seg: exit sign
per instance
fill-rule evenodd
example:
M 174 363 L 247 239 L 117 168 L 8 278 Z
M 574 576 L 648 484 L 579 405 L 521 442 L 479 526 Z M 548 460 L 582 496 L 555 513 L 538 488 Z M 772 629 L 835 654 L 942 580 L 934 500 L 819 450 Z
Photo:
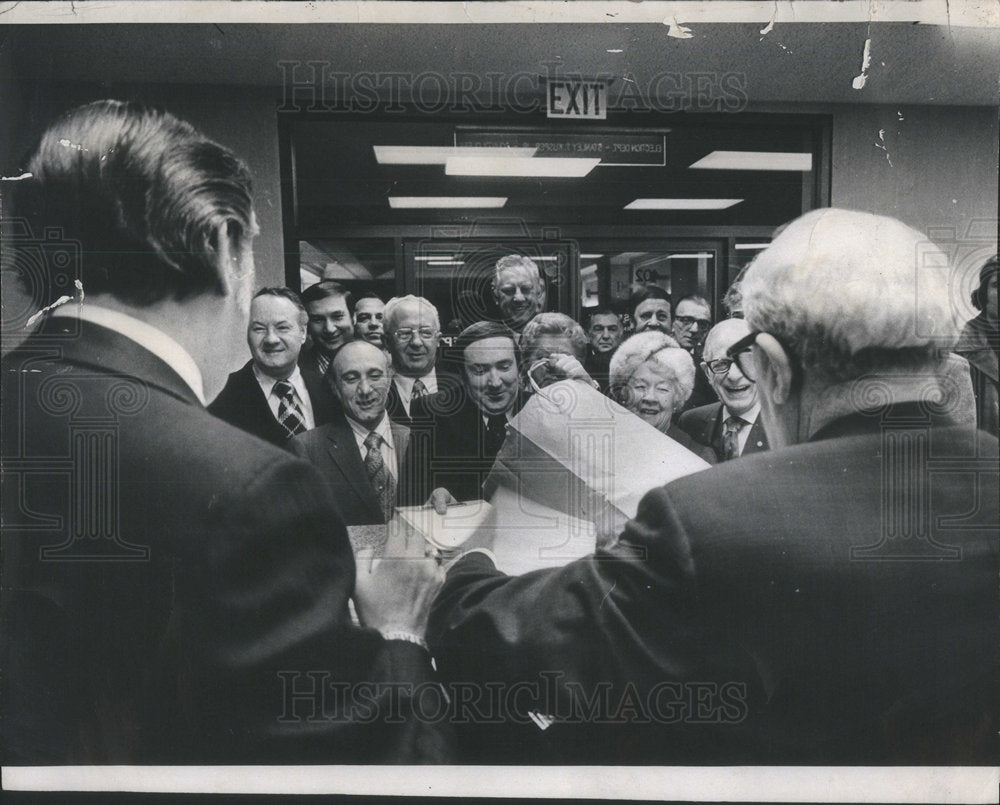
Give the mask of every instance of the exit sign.
M 607 101 L 607 83 L 597 80 L 573 80 L 548 78 L 547 83 L 547 118 L 606 119 Z

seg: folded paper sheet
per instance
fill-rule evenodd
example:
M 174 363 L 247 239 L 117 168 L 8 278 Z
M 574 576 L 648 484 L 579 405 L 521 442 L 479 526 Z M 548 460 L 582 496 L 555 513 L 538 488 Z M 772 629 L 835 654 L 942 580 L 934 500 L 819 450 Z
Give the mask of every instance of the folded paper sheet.
M 585 383 L 569 380 L 550 385 L 533 395 L 510 424 L 509 432 L 493 470 L 484 487 L 487 497 L 496 505 L 496 492 L 503 487 L 521 497 L 595 524 L 600 535 L 610 536 L 619 533 L 627 520 L 635 516 L 641 497 L 652 488 L 709 467 L 705 461 Z

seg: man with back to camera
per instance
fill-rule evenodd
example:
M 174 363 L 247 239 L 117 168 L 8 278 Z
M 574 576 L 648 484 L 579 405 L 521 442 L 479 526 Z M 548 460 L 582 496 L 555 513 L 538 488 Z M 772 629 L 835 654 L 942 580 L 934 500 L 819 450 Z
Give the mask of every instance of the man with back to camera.
M 634 332 L 643 332 L 649 330 L 658 330 L 672 336 L 670 296 L 665 290 L 655 285 L 646 285 L 630 297 L 630 308 L 632 312 Z
M 608 370 L 612 355 L 622 341 L 623 331 L 620 317 L 612 309 L 599 309 L 589 315 L 587 335 L 590 340 L 584 365 L 590 377 L 597 381 L 603 393 L 608 392 Z
M 888 217 L 822 208 L 793 221 L 755 260 L 742 283 L 744 310 L 750 332 L 726 350 L 744 375 L 756 383 L 771 450 L 707 469 L 648 492 L 616 546 L 559 568 L 508 578 L 493 567 L 487 531 L 452 565 L 432 612 L 429 644 L 446 679 L 509 685 L 537 684 L 508 720 L 539 711 L 547 716 L 546 742 L 558 761 L 607 763 L 992 764 L 997 750 L 1000 631 L 996 617 L 998 557 L 998 446 L 996 438 L 953 420 L 939 376 L 950 337 L 949 273 L 922 234 Z
M 440 585 L 439 570 L 420 556 L 356 569 L 344 526 L 318 474 L 311 466 L 207 413 L 204 404 L 242 353 L 255 271 L 251 246 L 255 231 L 248 169 L 231 153 L 170 114 L 131 103 L 100 101 L 71 110 L 45 132 L 17 192 L 17 208 L 37 229 L 56 228 L 77 251 L 86 298 L 54 309 L 26 341 L 3 359 L 4 549 L 3 622 L 4 764 L 86 764 L 443 762 L 449 758 L 447 727 L 416 719 L 399 682 L 420 685 L 433 679 L 429 654 L 421 645 L 430 600 Z M 347 603 L 352 592 L 364 629 L 351 625 Z M 342 696 L 324 696 L 313 681 L 341 686 Z
M 353 310 L 353 299 L 349 291 L 340 283 L 334 280 L 324 279 L 306 288 L 301 297 L 307 312 L 307 329 L 310 341 L 300 354 L 300 365 L 313 371 L 325 377 L 333 358 L 341 347 L 354 337 Z
M 384 351 L 362 338 L 344 346 L 333 359 L 330 374 L 345 416 L 294 438 L 288 446 L 293 453 L 312 462 L 324 477 L 347 525 L 387 523 L 393 515 L 400 470 L 409 442 L 409 428 L 391 421 L 386 413 L 386 401 L 392 378 L 392 367 Z
M 370 292 L 362 295 L 355 302 L 353 315 L 354 335 L 355 339 L 364 339 L 382 348 L 383 319 L 385 304 L 376 294 Z
M 743 455 L 768 449 L 768 441 L 760 415 L 760 405 L 756 384 L 743 374 L 734 360 L 726 356 L 727 349 L 749 334 L 750 328 L 743 319 L 734 318 L 722 321 L 710 330 L 706 338 L 700 368 L 719 397 L 719 401 L 688 410 L 681 414 L 678 425 L 700 444 L 713 449 L 719 462 L 728 461 Z
M 545 309 L 546 301 L 546 287 L 537 264 L 527 256 L 512 254 L 500 258 L 496 264 L 493 285 L 493 293 L 500 310 L 503 323 L 519 335 L 526 324 L 537 314 Z
M 297 362 L 306 337 L 306 312 L 297 294 L 287 288 L 263 288 L 253 297 L 246 337 L 253 357 L 241 369 L 230 375 L 224 388 L 208 408 L 210 412 L 233 425 L 281 447 L 292 437 L 327 422 L 337 414 L 337 407 L 323 383 L 322 377 L 308 369 L 300 369 Z

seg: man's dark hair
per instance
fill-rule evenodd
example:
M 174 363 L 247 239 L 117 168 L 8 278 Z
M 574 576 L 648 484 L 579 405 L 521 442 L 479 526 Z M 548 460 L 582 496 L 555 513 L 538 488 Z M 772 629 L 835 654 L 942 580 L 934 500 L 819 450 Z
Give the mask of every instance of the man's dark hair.
M 594 317 L 601 315 L 611 315 L 616 317 L 621 324 L 621 315 L 609 307 L 604 308 L 600 308 L 587 313 L 586 318 L 586 326 L 588 330 L 592 326 Z
M 711 305 L 708 300 L 701 296 L 696 294 L 688 294 L 678 300 L 674 306 L 673 310 L 676 317 L 676 310 L 683 301 L 691 301 L 703 307 L 708 308 L 711 312 Z
M 81 259 L 81 281 L 87 295 L 110 294 L 129 305 L 147 306 L 166 299 L 180 300 L 206 293 L 222 293 L 227 279 L 218 266 L 219 238 L 223 232 L 237 250 L 254 235 L 250 173 L 244 163 L 229 151 L 167 112 L 139 104 L 104 99 L 70 110 L 46 130 L 25 169 L 32 177 L 17 184 L 13 201 L 17 214 L 26 217 L 36 233 L 55 228 L 61 238 L 78 243 Z
M 355 304 L 363 299 L 376 299 L 381 302 L 385 301 L 376 293 L 372 291 L 368 291 L 359 295 L 355 301 L 354 299 Z
M 671 298 L 669 293 L 661 287 L 656 285 L 645 285 L 632 293 L 629 300 L 629 310 L 633 315 L 636 308 L 639 304 L 649 299 L 660 299 L 665 300 L 669 303 Z
M 340 282 L 333 280 L 321 280 L 307 288 L 301 295 L 302 302 L 306 306 L 326 298 L 343 297 L 348 311 L 353 316 L 354 304 L 353 296 Z
M 983 311 L 986 305 L 986 293 L 990 278 L 1000 271 L 1000 257 L 994 256 L 983 264 L 979 272 L 980 282 L 978 287 L 972 292 L 971 301 L 973 306 L 978 310 Z
M 293 290 L 289 288 L 281 286 L 263 287 L 254 294 L 254 299 L 263 296 L 273 296 L 283 298 L 288 300 L 303 314 L 307 313 L 305 307 L 299 295 Z
M 455 339 L 453 350 L 455 356 L 459 359 L 464 360 L 464 353 L 467 347 L 478 341 L 490 338 L 501 337 L 510 339 L 515 345 L 515 356 L 520 364 L 520 356 L 517 347 L 518 339 L 517 334 L 501 322 L 479 321 L 465 328 Z

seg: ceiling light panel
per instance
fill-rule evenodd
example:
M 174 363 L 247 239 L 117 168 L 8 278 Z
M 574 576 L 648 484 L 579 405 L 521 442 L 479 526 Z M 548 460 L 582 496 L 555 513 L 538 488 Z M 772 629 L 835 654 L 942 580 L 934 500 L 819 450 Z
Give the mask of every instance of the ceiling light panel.
M 458 156 L 447 159 L 445 170 L 447 175 L 510 177 L 557 178 L 581 178 L 590 173 L 600 162 L 600 158 L 563 158 L 553 157 L 531 158 L 503 156 L 475 157 Z
M 634 200 L 623 208 L 627 210 L 717 210 L 726 209 L 742 202 L 744 199 L 716 199 L 708 198 L 696 199 L 674 198 L 642 198 Z
M 372 147 L 378 164 L 393 165 L 405 164 L 418 165 L 445 164 L 449 158 L 457 156 L 470 157 L 504 155 L 529 159 L 537 149 L 533 147 L 470 147 L 436 146 L 376 145 Z
M 396 209 L 467 208 L 502 208 L 507 202 L 507 197 L 388 197 L 390 207 Z
M 741 170 L 774 171 L 812 171 L 812 154 L 795 152 L 724 151 L 714 151 L 689 166 L 693 169 Z

